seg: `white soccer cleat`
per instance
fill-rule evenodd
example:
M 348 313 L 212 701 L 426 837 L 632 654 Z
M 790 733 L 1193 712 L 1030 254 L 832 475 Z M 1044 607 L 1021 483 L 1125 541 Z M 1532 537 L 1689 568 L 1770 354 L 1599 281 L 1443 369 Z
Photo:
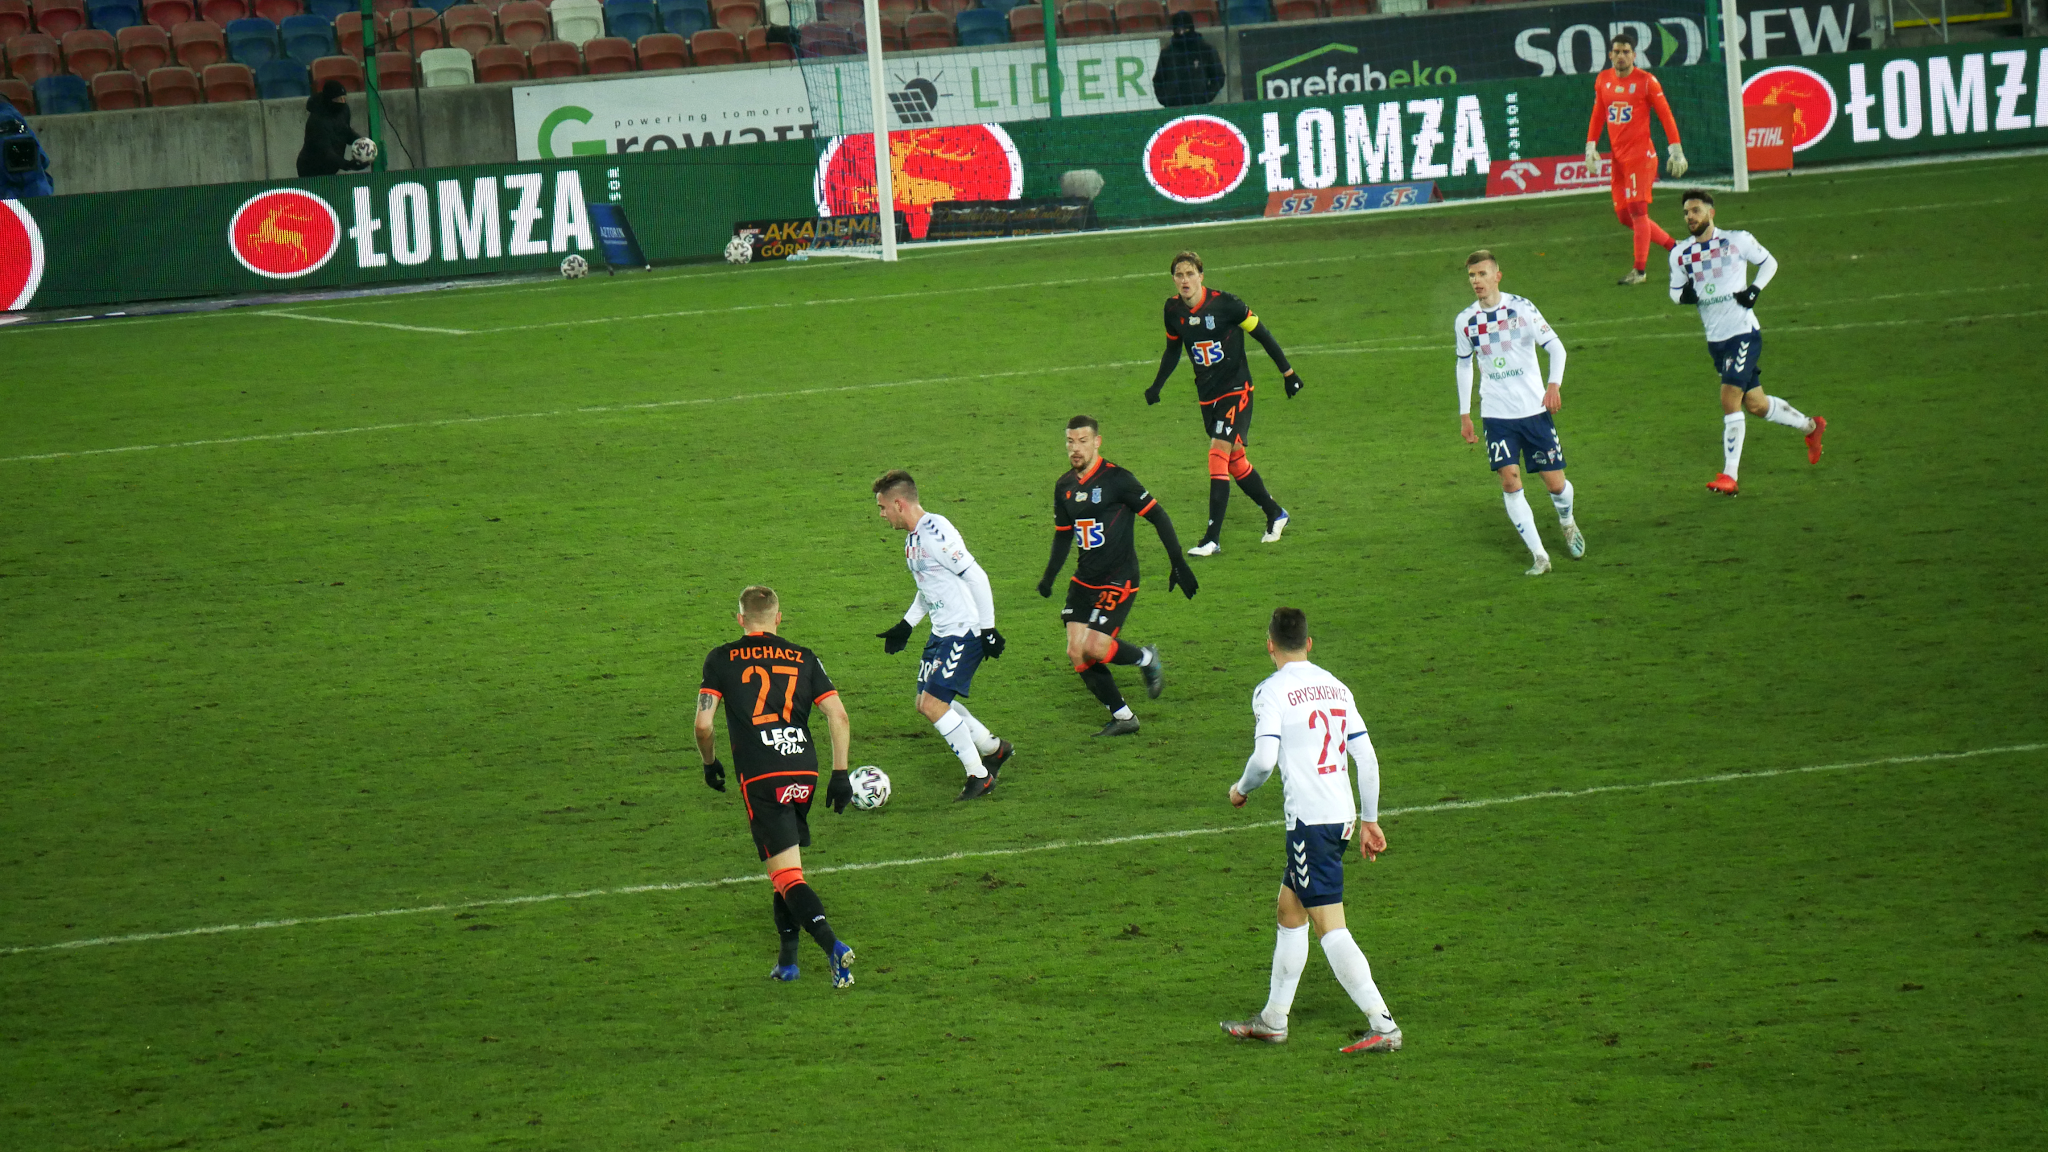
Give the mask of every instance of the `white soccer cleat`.
M 1568 555 L 1575 560 L 1583 557 L 1586 549 L 1585 538 L 1575 522 L 1563 526 Z
M 1260 540 L 1264 543 L 1271 543 L 1280 540 L 1290 518 L 1288 514 L 1284 508 L 1280 515 L 1269 524 L 1267 530 Z
M 1245 1020 L 1219 1022 L 1220 1026 L 1228 1035 L 1238 1038 L 1258 1040 L 1268 1043 L 1285 1043 L 1288 1035 L 1286 1028 L 1273 1029 L 1266 1025 L 1262 1011 Z
M 1340 1049 L 1344 1053 L 1392 1052 L 1401 1050 L 1402 1044 L 1402 1034 L 1397 1025 L 1388 1032 L 1370 1031 L 1353 1043 Z
M 1630 286 L 1645 283 L 1648 279 L 1647 274 L 1643 271 L 1633 269 L 1617 281 L 1617 285 Z
M 1207 541 L 1187 549 L 1187 555 L 1204 557 L 1216 555 L 1220 552 L 1220 543 L 1215 541 Z
M 1535 560 L 1531 567 L 1525 571 L 1525 576 L 1540 576 L 1549 573 L 1552 569 L 1552 564 L 1549 557 L 1546 555 Z

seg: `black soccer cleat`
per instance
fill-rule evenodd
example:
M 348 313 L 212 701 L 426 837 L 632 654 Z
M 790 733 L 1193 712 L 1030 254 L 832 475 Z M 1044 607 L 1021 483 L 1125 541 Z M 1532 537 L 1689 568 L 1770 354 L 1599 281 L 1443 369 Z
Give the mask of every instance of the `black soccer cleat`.
M 980 758 L 983 765 L 992 775 L 1000 770 L 1001 768 L 1014 753 L 1014 747 L 1006 740 L 999 740 L 999 748 L 992 753 L 982 754 Z
M 1149 654 L 1149 659 L 1138 668 L 1150 698 L 1157 699 L 1162 694 L 1164 684 L 1163 663 L 1156 646 L 1144 646 L 1141 651 Z
M 1104 727 L 1094 734 L 1097 737 L 1110 737 L 1136 734 L 1140 727 L 1139 721 L 1135 717 L 1127 719 L 1120 719 L 1112 718 Z
M 986 776 L 980 777 L 967 776 L 962 792 L 955 798 L 956 802 L 972 800 L 986 796 L 992 792 L 997 782 L 999 767 L 990 767 Z

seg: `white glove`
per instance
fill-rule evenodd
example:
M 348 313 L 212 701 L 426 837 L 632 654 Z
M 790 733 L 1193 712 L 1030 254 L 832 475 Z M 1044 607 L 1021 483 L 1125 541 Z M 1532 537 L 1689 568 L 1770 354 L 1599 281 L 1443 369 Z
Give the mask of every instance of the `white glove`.
M 1585 160 L 1589 168 L 1597 168 L 1599 161 L 1598 142 L 1590 142 L 1586 145 L 1585 154 Z
M 1678 142 L 1671 142 L 1668 147 L 1668 170 L 1673 178 L 1684 177 L 1689 167 L 1681 146 Z

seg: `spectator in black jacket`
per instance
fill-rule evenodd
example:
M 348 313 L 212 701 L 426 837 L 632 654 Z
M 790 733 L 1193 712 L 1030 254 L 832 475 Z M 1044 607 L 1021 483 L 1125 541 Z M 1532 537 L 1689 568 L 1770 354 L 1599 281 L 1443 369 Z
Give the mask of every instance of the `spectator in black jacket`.
M 297 170 L 300 177 L 332 175 L 344 170 L 359 170 L 369 167 L 366 163 L 350 161 L 345 154 L 346 149 L 359 137 L 350 123 L 345 89 L 338 81 L 328 80 L 320 91 L 310 96 L 306 105 L 308 113 L 302 149 L 297 158 Z
M 1179 12 L 1171 17 L 1172 37 L 1160 54 L 1153 78 L 1156 97 L 1163 107 L 1176 107 L 1209 103 L 1225 85 L 1225 71 L 1217 52 L 1196 30 L 1191 13 Z

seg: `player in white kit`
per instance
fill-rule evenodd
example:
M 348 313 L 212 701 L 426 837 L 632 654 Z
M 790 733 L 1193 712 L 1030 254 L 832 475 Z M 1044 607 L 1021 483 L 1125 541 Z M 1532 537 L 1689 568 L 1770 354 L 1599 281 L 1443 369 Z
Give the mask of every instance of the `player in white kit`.
M 1508 519 L 1533 556 L 1527 576 L 1549 573 L 1551 564 L 1523 489 L 1520 464 L 1541 477 L 1556 511 L 1570 557 L 1582 558 L 1587 545 L 1574 517 L 1574 491 L 1564 472 L 1565 463 L 1553 416 L 1561 407 L 1561 385 L 1566 359 L 1565 347 L 1531 301 L 1499 290 L 1502 273 L 1495 255 L 1483 248 L 1467 257 L 1468 282 L 1477 300 L 1455 318 L 1456 375 L 1462 438 L 1469 444 L 1478 442 L 1470 416 L 1471 374 L 1475 366 L 1481 376 L 1480 395 L 1489 464 L 1500 477 Z M 1536 352 L 1541 346 L 1549 360 L 1548 385 L 1540 372 Z
M 1378 823 L 1379 764 L 1350 690 L 1332 675 L 1308 661 L 1311 641 L 1303 612 L 1285 607 L 1275 610 L 1268 628 L 1267 648 L 1277 670 L 1254 691 L 1253 706 L 1257 720 L 1254 750 L 1239 781 L 1229 791 L 1230 802 L 1237 807 L 1278 768 L 1283 785 L 1287 852 L 1278 899 L 1278 929 L 1267 1004 L 1251 1018 L 1220 1024 L 1228 1035 L 1280 1044 L 1288 1038 L 1288 1015 L 1308 954 L 1308 925 L 1314 923 L 1333 973 L 1367 1017 L 1368 1029 L 1342 1052 L 1399 1051 L 1403 1037 L 1373 979 L 1368 961 L 1346 928 L 1342 902 L 1344 853 L 1356 823 L 1362 857 L 1371 860 L 1388 845 Z M 1346 766 L 1347 755 L 1357 765 L 1357 805 L 1353 801 Z
M 1748 232 L 1715 228 L 1715 204 L 1709 191 L 1693 190 L 1683 195 L 1684 217 L 1691 239 L 1671 250 L 1669 291 L 1674 303 L 1698 305 L 1710 355 L 1722 379 L 1724 469 L 1706 487 L 1711 491 L 1735 497 L 1739 490 L 1737 479 L 1746 431 L 1745 412 L 1799 430 L 1805 437 L 1810 465 L 1819 463 L 1826 422 L 1823 417 L 1807 417 L 1780 398 L 1767 396 L 1760 383 L 1761 325 L 1753 309 L 1757 299 L 1778 271 L 1777 260 Z M 1758 266 L 1755 280 L 1747 283 L 1750 266 Z
M 1014 752 L 1011 743 L 996 737 L 961 704 L 982 658 L 1000 658 L 1006 642 L 996 629 L 991 583 L 955 528 L 945 517 L 922 510 L 914 479 L 901 469 L 887 472 L 872 485 L 880 515 L 893 528 L 906 532 L 905 557 L 919 591 L 902 618 L 879 635 L 887 653 L 902 651 L 917 623 L 929 616 L 932 626 L 920 663 L 916 708 L 935 728 L 962 763 L 968 777 L 958 800 L 972 800 L 992 791 L 1001 768 Z

